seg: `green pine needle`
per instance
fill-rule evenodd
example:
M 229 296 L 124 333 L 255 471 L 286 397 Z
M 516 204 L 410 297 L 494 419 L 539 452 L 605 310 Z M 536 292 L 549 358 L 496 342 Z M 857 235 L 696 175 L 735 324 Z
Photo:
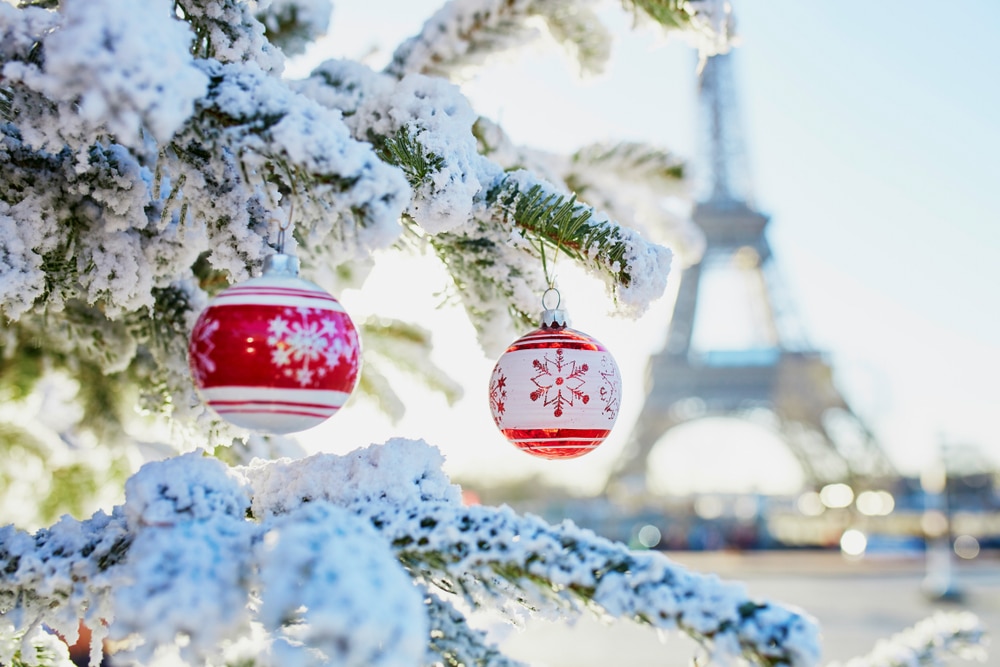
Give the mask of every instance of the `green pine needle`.
M 620 285 L 627 286 L 632 282 L 629 268 L 624 262 L 627 248 L 617 227 L 607 222 L 595 222 L 591 220 L 595 209 L 576 202 L 576 198 L 545 191 L 541 185 L 534 185 L 526 193 L 522 193 L 513 185 L 507 182 L 495 200 L 503 208 L 505 220 L 512 218 L 514 224 L 536 240 L 543 255 L 546 246 L 561 252 L 586 265 L 597 266 L 610 273 Z
M 547 25 L 549 33 L 578 64 L 582 75 L 596 75 L 601 73 L 609 59 L 612 39 L 611 34 L 593 11 L 579 3 L 540 3 L 538 10 Z
M 636 14 L 644 14 L 666 28 L 681 28 L 689 24 L 692 14 L 690 7 L 690 0 L 622 0 L 622 5 Z
M 685 178 L 685 164 L 675 155 L 667 150 L 638 142 L 621 142 L 613 145 L 599 143 L 590 145 L 580 149 L 573 154 L 572 159 L 573 164 L 598 167 L 634 182 L 638 181 L 652 185 L 675 186 Z
M 378 138 L 374 141 L 376 153 L 384 162 L 399 167 L 403 172 L 411 186 L 415 190 L 419 189 L 430 177 L 444 166 L 444 158 L 427 149 L 418 140 L 419 132 L 407 125 L 402 128 L 393 136 Z

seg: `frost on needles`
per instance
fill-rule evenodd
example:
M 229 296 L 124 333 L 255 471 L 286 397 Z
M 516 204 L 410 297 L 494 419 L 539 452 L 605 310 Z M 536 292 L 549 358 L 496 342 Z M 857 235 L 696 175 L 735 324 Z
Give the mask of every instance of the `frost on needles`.
M 0 3 L 0 428 L 0 506 L 17 503 L 19 524 L 46 527 L 33 532 L 11 525 L 0 529 L 0 664 L 69 665 L 65 647 L 49 630 L 74 640 L 81 619 L 92 632 L 92 663 L 99 664 L 103 638 L 114 640 L 118 665 L 174 656 L 192 665 L 514 666 L 471 621 L 470 609 L 489 605 L 516 618 L 540 613 L 569 618 L 585 611 L 686 632 L 719 664 L 813 665 L 819 657 L 816 626 L 800 611 L 748 598 L 742 586 L 684 570 L 657 553 L 635 553 L 568 523 L 554 526 L 506 508 L 466 507 L 441 470 L 441 454 L 421 442 L 395 440 L 341 456 L 281 458 L 295 443 L 248 433 L 220 422 L 197 400 L 184 353 L 188 334 L 212 294 L 255 274 L 276 245 L 278 227 L 293 224 L 285 247 L 302 260 L 303 275 L 333 292 L 362 284 L 372 263 L 401 250 L 433 255 L 444 266 L 487 354 L 494 356 L 533 322 L 546 281 L 541 260 L 562 254 L 605 282 L 614 309 L 635 317 L 663 293 L 671 262 L 695 262 L 702 246 L 698 230 L 659 205 L 664 193 L 685 196 L 684 165 L 668 151 L 631 144 L 591 144 L 566 157 L 515 145 L 496 122 L 477 115 L 457 83 L 489 59 L 537 39 L 552 39 L 586 72 L 599 71 L 611 48 L 594 0 L 451 0 L 398 49 L 382 71 L 351 60 L 328 59 L 301 81 L 282 77 L 286 58 L 321 36 L 330 22 L 330 0 L 6 0 Z M 726 2 L 628 0 L 624 9 L 711 54 L 729 47 Z M 974 619 L 948 617 L 920 627 L 859 665 L 895 665 L 977 645 L 982 633 Z M 426 357 L 430 336 L 418 324 L 380 320 L 360 325 L 385 360 L 401 349 Z M 368 356 L 362 386 L 397 416 L 403 407 Z M 448 396 L 458 390 L 424 361 L 409 365 Z M 165 458 L 128 475 L 141 457 Z
M 460 490 L 441 472 L 442 455 L 423 442 L 397 439 L 340 456 L 324 454 L 231 467 L 197 452 L 146 465 L 127 483 L 125 504 L 82 522 L 67 518 L 33 536 L 8 526 L 0 534 L 0 605 L 8 632 L 19 633 L 22 652 L 47 625 L 72 639 L 79 617 L 124 647 L 115 659 L 144 664 L 159 651 L 175 651 L 187 664 L 346 665 L 361 667 L 448 664 L 513 665 L 466 623 L 460 609 L 489 605 L 516 617 L 530 613 L 565 618 L 587 611 L 683 631 L 703 643 L 709 654 L 722 661 L 745 655 L 757 664 L 813 665 L 818 657 L 817 629 L 808 617 L 779 605 L 749 599 L 742 585 L 690 572 L 654 552 L 636 553 L 568 523 L 557 526 L 501 508 L 462 506 Z M 0 657 L 8 665 L 14 654 Z

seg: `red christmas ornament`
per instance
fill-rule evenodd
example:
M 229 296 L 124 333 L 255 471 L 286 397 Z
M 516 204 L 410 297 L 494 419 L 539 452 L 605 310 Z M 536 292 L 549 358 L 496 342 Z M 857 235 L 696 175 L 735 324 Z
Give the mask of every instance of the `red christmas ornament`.
M 498 360 L 491 377 L 489 396 L 491 412 L 498 428 L 511 443 L 529 454 L 548 459 L 566 459 L 579 457 L 593 450 L 607 438 L 618 416 L 621 393 L 621 379 L 616 362 L 605 346 L 591 336 L 568 327 L 563 311 L 547 308 L 542 314 L 542 326 L 515 341 Z
M 299 278 L 297 258 L 279 253 L 266 258 L 263 275 L 233 286 L 219 293 L 200 315 L 189 342 L 189 364 L 196 387 L 205 401 L 220 417 L 236 425 L 258 431 L 280 434 L 309 429 L 330 417 L 344 404 L 356 385 L 360 369 L 360 346 L 355 326 L 339 302 L 319 286 Z

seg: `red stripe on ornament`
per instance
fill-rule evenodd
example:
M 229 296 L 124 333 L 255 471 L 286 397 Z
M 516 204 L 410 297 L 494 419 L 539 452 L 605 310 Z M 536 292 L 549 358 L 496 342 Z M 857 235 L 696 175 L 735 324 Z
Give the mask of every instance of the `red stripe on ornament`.
M 223 296 L 243 296 L 254 295 L 277 296 L 294 296 L 318 299 L 328 301 L 337 301 L 334 297 L 322 291 L 308 290 L 290 288 L 241 286 L 237 285 L 229 288 Z
M 575 330 L 566 328 L 567 329 L 538 329 L 530 332 L 514 342 L 507 350 L 507 352 L 529 349 L 552 348 L 575 349 L 595 351 L 607 351 L 605 347 L 592 338 Z
M 236 407 L 229 407 L 221 409 L 210 403 L 210 405 L 219 415 L 230 414 L 256 413 L 279 414 L 313 417 L 324 420 L 336 413 L 336 409 L 329 412 L 314 412 L 303 410 L 295 410 L 278 407 L 274 407 L 268 408 L 260 406 L 249 406 L 240 408 Z
M 288 401 L 264 399 L 258 400 L 245 400 L 241 401 L 235 400 L 213 400 L 209 402 L 213 406 L 231 406 L 254 405 L 269 406 L 273 405 L 278 406 L 288 406 L 304 408 L 329 409 L 339 409 L 342 404 L 332 403 L 311 403 L 292 401 Z

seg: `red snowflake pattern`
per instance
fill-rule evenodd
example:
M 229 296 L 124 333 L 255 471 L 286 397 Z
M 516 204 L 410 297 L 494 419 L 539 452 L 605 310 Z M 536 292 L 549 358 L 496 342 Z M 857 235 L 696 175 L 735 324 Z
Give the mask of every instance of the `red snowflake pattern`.
M 601 359 L 602 370 L 600 372 L 602 380 L 602 385 L 599 391 L 601 401 L 606 404 L 603 411 L 611 420 L 615 420 L 618 413 L 620 402 L 620 385 L 617 368 L 613 361 L 606 356 Z
M 507 397 L 507 388 L 506 390 L 507 379 L 499 367 L 494 370 L 493 376 L 491 379 L 489 397 L 491 409 L 496 419 L 501 418 L 505 411 L 505 404 Z
M 554 405 L 554 417 L 562 416 L 566 407 L 572 407 L 577 400 L 586 405 L 591 397 L 581 389 L 586 385 L 584 377 L 589 369 L 587 363 L 577 366 L 577 362 L 565 360 L 562 349 L 557 349 L 555 359 L 550 358 L 547 353 L 542 360 L 534 359 L 533 365 L 537 373 L 532 379 L 537 388 L 530 393 L 530 400 L 535 401 L 542 397 L 544 406 Z

